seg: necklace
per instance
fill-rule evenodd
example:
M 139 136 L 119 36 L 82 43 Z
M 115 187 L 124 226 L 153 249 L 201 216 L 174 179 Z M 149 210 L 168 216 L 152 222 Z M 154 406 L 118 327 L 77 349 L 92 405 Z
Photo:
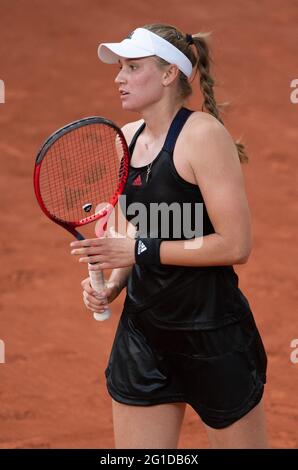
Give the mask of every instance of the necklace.
M 151 168 L 153 161 L 151 163 L 147 165 L 146 174 L 146 184 L 148 181 L 151 170 Z
M 146 172 L 146 182 L 147 184 L 150 175 L 151 169 L 151 168 L 153 161 L 152 161 L 147 165 Z M 145 143 L 145 147 L 147 151 L 149 150 L 149 146 L 148 143 Z

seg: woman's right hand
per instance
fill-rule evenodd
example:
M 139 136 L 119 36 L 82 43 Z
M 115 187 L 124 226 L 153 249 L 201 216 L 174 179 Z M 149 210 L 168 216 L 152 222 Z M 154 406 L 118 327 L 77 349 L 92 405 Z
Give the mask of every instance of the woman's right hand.
M 81 282 L 83 290 L 83 300 L 86 307 L 93 312 L 100 313 L 104 312 L 108 304 L 110 303 L 120 294 L 121 290 L 119 284 L 113 281 L 105 281 L 105 287 L 103 291 L 99 294 L 92 288 L 89 276 Z

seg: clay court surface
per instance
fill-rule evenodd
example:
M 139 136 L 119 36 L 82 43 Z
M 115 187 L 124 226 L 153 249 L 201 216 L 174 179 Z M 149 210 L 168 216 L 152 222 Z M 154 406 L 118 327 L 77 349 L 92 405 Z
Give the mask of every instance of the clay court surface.
M 250 156 L 250 163 L 243 166 L 253 225 L 253 251 L 247 264 L 235 266 L 240 279 L 240 287 L 249 300 L 269 357 L 268 383 L 265 397 L 270 443 L 273 448 L 298 448 L 298 363 L 290 362 L 291 340 L 298 338 L 297 293 L 297 138 L 298 104 L 291 102 L 291 81 L 298 78 L 297 42 L 298 2 L 291 0 L 228 0 L 154 1 L 142 2 L 134 0 L 55 0 L 51 2 L 27 0 L 0 0 L 0 78 L 5 82 L 5 104 L 0 104 L 1 210 L 0 338 L 5 344 L 5 363 L 0 365 L 0 448 L 113 448 L 111 401 L 105 387 L 104 371 L 122 306 L 123 296 L 111 305 L 114 315 L 110 321 L 97 324 L 83 305 L 80 283 L 86 274 L 84 267 L 71 257 L 69 247 L 71 236 L 43 216 L 35 200 L 32 182 L 32 174 L 35 155 L 45 138 L 56 129 L 73 120 L 92 115 L 104 115 L 121 125 L 139 116 L 122 112 L 116 85 L 112 82 L 118 68 L 100 63 L 96 56 L 97 43 L 120 40 L 136 27 L 155 22 L 173 23 L 185 32 L 212 31 L 213 70 L 217 85 L 215 91 L 218 102 L 230 101 L 230 106 L 222 116 L 229 131 L 235 139 L 241 136 Z M 188 407 L 179 444 L 179 448 L 207 448 L 208 444 L 203 426 L 192 409 Z M 196 82 L 191 107 L 201 109 L 201 97 Z

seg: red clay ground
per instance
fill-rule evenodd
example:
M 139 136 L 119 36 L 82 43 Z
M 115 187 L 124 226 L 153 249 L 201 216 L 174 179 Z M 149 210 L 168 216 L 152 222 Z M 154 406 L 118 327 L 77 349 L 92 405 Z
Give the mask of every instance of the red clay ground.
M 1 206 L 2 221 L 1 240 L 1 298 L 0 337 L 6 344 L 6 364 L 0 364 L 0 448 L 113 448 L 111 402 L 105 388 L 104 371 L 124 297 L 112 305 L 114 316 L 110 322 L 96 323 L 82 305 L 80 282 L 86 272 L 69 254 L 70 235 L 45 219 L 35 201 L 32 188 L 32 170 L 36 152 L 47 135 L 67 122 L 89 115 L 104 115 L 121 124 L 137 116 L 123 113 L 113 80 L 115 69 L 100 63 L 96 55 L 97 43 L 119 40 L 137 26 L 152 22 L 164 22 L 175 24 L 186 32 L 213 31 L 212 44 L 218 101 L 232 101 L 231 108 L 222 116 L 234 139 L 242 135 L 250 156 L 250 164 L 243 166 L 253 223 L 254 247 L 249 263 L 235 267 L 240 277 L 240 286 L 250 302 L 269 356 L 269 373 L 265 399 L 271 445 L 277 448 L 297 448 L 298 394 L 298 365 L 290 362 L 290 341 L 298 336 L 297 307 L 297 165 L 296 158 L 298 105 L 290 102 L 290 82 L 298 77 L 297 36 L 298 4 L 290 0 L 225 0 L 157 1 L 141 2 L 137 1 L 55 0 L 51 2 L 1 0 L 0 77 L 6 83 L 6 104 L 0 104 Z M 180 448 L 208 447 L 204 428 L 192 410 L 188 408 L 179 444 Z M 200 110 L 200 95 L 197 91 L 191 103 Z

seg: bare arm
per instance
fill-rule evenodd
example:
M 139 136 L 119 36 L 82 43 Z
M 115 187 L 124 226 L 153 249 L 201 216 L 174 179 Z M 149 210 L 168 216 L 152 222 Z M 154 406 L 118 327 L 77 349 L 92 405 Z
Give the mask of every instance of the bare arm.
M 203 123 L 194 121 L 188 137 L 189 147 L 189 161 L 205 202 L 207 211 L 216 233 L 187 241 L 187 249 L 184 241 L 163 241 L 160 247 L 160 256 L 162 264 L 197 266 L 241 264 L 247 262 L 251 249 L 251 236 L 250 217 L 241 166 L 235 145 L 230 135 L 221 123 L 215 120 Z

